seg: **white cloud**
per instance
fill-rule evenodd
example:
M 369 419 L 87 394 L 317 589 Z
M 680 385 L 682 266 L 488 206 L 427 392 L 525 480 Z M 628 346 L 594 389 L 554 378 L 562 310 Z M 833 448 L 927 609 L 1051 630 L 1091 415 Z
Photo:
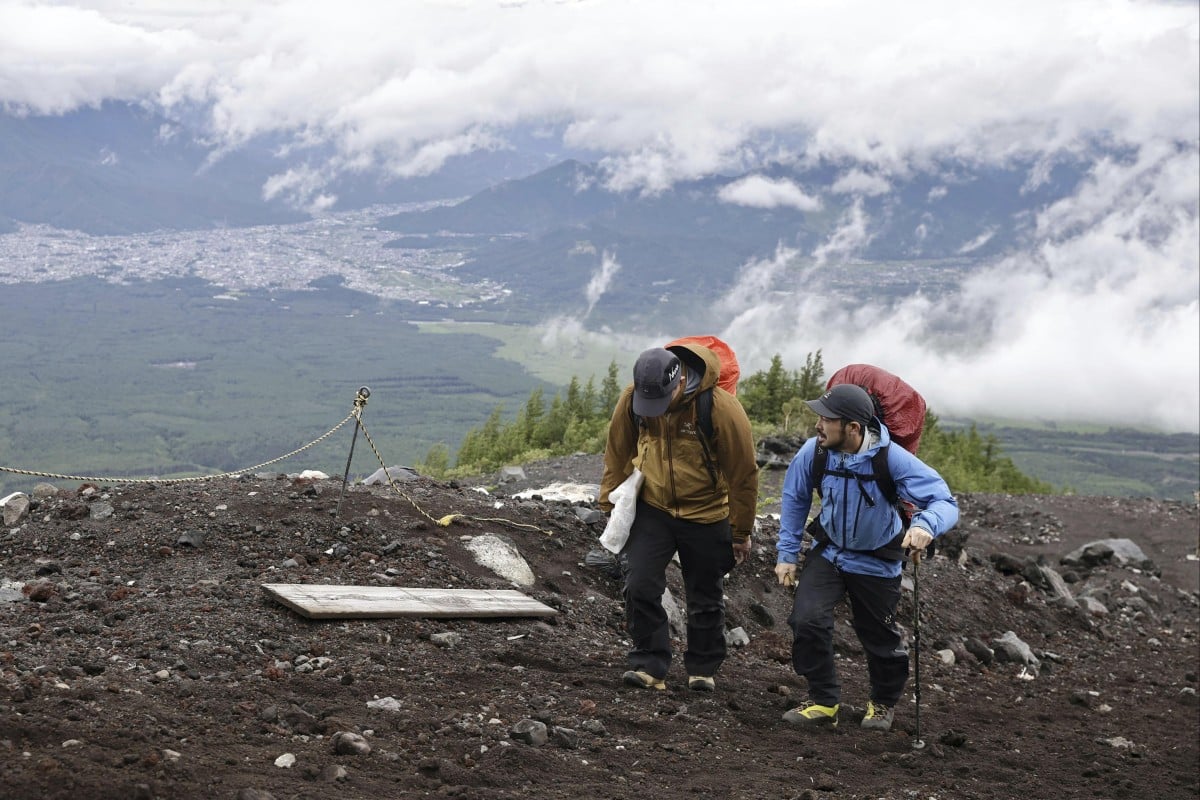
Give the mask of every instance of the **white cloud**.
M 875 196 L 888 193 L 892 186 L 887 179 L 875 174 L 871 174 L 859 169 L 853 169 L 836 180 L 831 187 L 833 191 L 838 193 L 868 196 Z
M 833 233 L 814 251 L 813 256 L 818 265 L 823 265 L 830 260 L 853 258 L 872 238 L 869 228 L 869 216 L 865 213 L 861 198 L 856 200 L 846 211 Z
M 724 313 L 732 317 L 737 316 L 764 303 L 768 302 L 776 286 L 784 282 L 787 272 L 796 262 L 800 254 L 796 249 L 778 246 L 773 258 L 753 261 L 743 266 L 735 286 L 718 304 L 718 308 Z
M 611 285 L 614 278 L 621 268 L 620 264 L 612 254 L 605 252 L 602 257 L 601 264 L 599 268 L 589 281 L 585 291 L 588 305 L 584 317 L 589 316 L 596 304 Z
M 0 105 L 33 113 L 56 113 L 113 99 L 207 107 L 215 140 L 233 146 L 259 135 L 289 136 L 302 143 L 331 143 L 346 163 L 379 163 L 406 175 L 437 168 L 446 155 L 489 146 L 512 124 L 560 125 L 568 144 L 605 153 L 616 186 L 659 189 L 674 181 L 747 166 L 785 141 L 799 142 L 798 155 L 853 159 L 887 173 L 942 156 L 987 160 L 1074 148 L 1095 135 L 1117 143 L 1197 136 L 1200 81 L 1197 19 L 1192 5 L 1132 0 L 1013 0 L 1004 4 L 926 0 L 900 4 L 854 0 L 783 4 L 769 0 L 711 5 L 652 0 L 639 4 L 635 26 L 626 2 L 532 3 L 347 0 L 335 8 L 316 0 L 251 3 L 148 0 L 7 0 L 0 8 Z
M 980 248 L 993 238 L 996 232 L 996 228 L 989 228 L 970 241 L 961 246 L 957 251 L 958 254 L 963 255 L 972 253 Z
M 815 211 L 821 208 L 820 198 L 807 195 L 802 188 L 792 181 L 785 179 L 774 180 L 760 175 L 752 175 L 726 185 L 719 190 L 718 196 L 721 201 L 733 204 L 759 208 L 775 208 L 781 206 L 790 207 L 807 212 Z
M 291 206 L 316 214 L 331 208 L 336 201 L 336 196 L 330 195 L 321 191 L 326 184 L 326 177 L 318 170 L 308 166 L 301 166 L 271 177 L 263 188 L 263 196 L 267 201 L 281 196 Z
M 845 363 L 872 362 L 907 378 L 938 412 L 951 415 L 1088 420 L 1102 423 L 1197 432 L 1200 428 L 1200 157 L 1195 150 L 1162 148 L 1123 164 L 1101 163 L 1075 196 L 1045 210 L 1037 220 L 1039 239 L 1031 249 L 1007 257 L 965 279 L 958 291 L 944 296 L 917 295 L 887 306 L 876 302 L 850 303 L 829 294 L 817 269 L 800 281 L 788 275 L 786 285 L 803 285 L 805 289 L 783 298 L 748 300 L 725 334 L 751 368 L 763 368 L 774 351 L 797 368 L 807 353 L 821 348 L 830 372 Z

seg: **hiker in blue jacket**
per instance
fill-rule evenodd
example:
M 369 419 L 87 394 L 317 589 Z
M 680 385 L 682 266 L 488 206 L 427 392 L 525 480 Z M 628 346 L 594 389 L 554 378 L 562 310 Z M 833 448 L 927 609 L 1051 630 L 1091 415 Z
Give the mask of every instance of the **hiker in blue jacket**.
M 845 596 L 849 597 L 853 627 L 866 653 L 871 694 L 861 726 L 870 730 L 890 731 L 895 707 L 904 690 L 909 671 L 908 650 L 895 616 L 900 597 L 902 562 L 907 552 L 919 552 L 954 526 L 959 518 L 956 500 L 939 474 L 900 446 L 891 446 L 890 433 L 877 417 L 871 396 L 859 386 L 841 383 L 807 404 L 818 414 L 817 435 L 805 443 L 790 464 L 784 479 L 776 574 L 781 585 L 796 587 L 790 622 L 793 632 L 792 661 L 795 672 L 807 678 L 809 701 L 784 713 L 783 720 L 801 727 L 837 725 L 841 693 L 833 653 L 834 606 Z M 893 483 L 892 499 L 910 503 L 917 508 L 906 531 L 899 511 L 884 491 Z M 814 488 L 822 498 L 819 514 L 806 525 Z M 805 529 L 812 537 L 811 548 L 802 553 Z

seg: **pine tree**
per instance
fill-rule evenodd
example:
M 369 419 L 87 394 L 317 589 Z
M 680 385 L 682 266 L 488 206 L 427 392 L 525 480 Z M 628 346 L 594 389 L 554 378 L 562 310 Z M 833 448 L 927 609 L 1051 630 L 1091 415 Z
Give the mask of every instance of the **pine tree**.
M 523 418 L 524 427 L 523 436 L 526 444 L 533 445 L 536 440 L 536 432 L 545 413 L 543 388 L 539 387 L 532 391 L 526 403 Z
M 599 403 L 598 413 L 603 414 L 606 418 L 610 416 L 620 397 L 622 390 L 618 377 L 618 368 L 615 360 L 610 363 L 606 376 L 602 382 Z

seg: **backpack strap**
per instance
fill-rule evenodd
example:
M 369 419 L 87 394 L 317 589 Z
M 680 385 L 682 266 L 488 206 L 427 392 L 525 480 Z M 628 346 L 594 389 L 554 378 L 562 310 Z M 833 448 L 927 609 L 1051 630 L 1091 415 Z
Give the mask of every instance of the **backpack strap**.
M 819 498 L 822 496 L 822 479 L 826 473 L 848 478 L 852 477 L 857 480 L 875 480 L 881 492 L 891 505 L 896 505 L 899 501 L 897 489 L 888 464 L 889 444 L 878 449 L 871 458 L 872 468 L 872 476 L 866 476 L 846 470 L 828 470 L 828 449 L 817 444 L 813 459 L 811 479 Z M 873 501 L 869 501 L 873 506 Z
M 822 492 L 822 484 L 823 478 L 827 470 L 828 458 L 828 450 L 822 446 L 818 444 L 815 450 L 811 474 L 811 480 L 819 497 L 823 497 Z
M 828 468 L 828 450 L 818 444 L 814 453 L 811 479 L 819 498 L 823 498 L 822 489 L 823 477 L 828 474 L 856 481 L 863 497 L 869 505 L 874 506 L 875 502 L 861 485 L 865 481 L 874 480 L 888 503 L 897 511 L 903 525 L 899 534 L 882 547 L 869 551 L 862 551 L 879 558 L 889 560 L 903 560 L 903 551 L 900 546 L 905 532 L 910 525 L 912 514 L 901 502 L 888 463 L 889 444 L 881 447 L 871 456 L 872 474 L 868 476 L 849 470 Z M 815 517 L 806 528 L 817 544 L 812 553 L 819 552 L 830 540 L 819 521 L 819 517 Z
M 878 449 L 871 459 L 874 478 L 881 492 L 891 505 L 895 506 L 900 501 L 894 480 L 891 474 L 888 459 L 890 443 Z
M 696 410 L 697 424 L 699 428 L 699 439 L 705 460 L 705 465 L 713 484 L 714 491 L 718 488 L 717 467 L 717 462 L 712 452 L 710 444 L 714 436 L 714 429 L 712 421 L 713 391 L 711 387 L 698 393 L 694 401 Z

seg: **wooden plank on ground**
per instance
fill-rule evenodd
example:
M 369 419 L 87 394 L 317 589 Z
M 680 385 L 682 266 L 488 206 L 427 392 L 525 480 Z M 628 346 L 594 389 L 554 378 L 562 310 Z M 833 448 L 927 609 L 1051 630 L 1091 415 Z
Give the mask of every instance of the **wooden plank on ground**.
M 452 618 L 546 617 L 557 614 L 555 610 L 515 590 L 487 590 L 304 584 L 262 584 L 263 590 L 275 600 L 304 616 L 316 619 L 345 618 L 384 618 L 407 617 Z

